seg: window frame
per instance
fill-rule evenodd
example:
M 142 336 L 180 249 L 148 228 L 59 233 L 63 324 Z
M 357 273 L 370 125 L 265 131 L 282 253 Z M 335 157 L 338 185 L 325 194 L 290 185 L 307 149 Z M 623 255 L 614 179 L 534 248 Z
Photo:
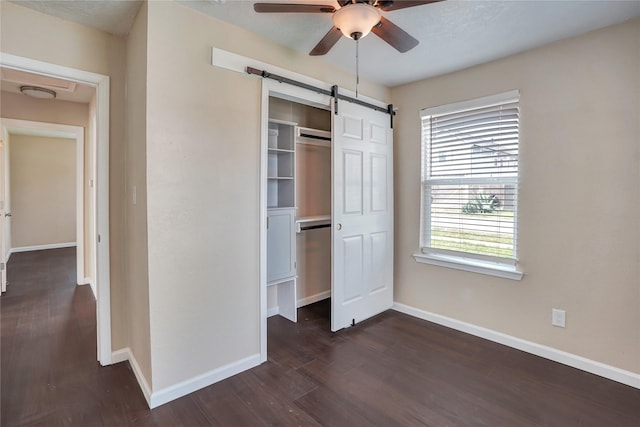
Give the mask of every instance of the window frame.
M 520 104 L 520 94 L 518 90 L 512 90 L 504 93 L 428 108 L 420 110 L 421 147 L 420 190 L 420 206 L 419 251 L 413 255 L 417 262 L 484 274 L 516 280 L 521 280 L 523 274 L 518 267 L 518 226 L 520 165 L 520 128 L 518 132 L 518 174 L 514 177 L 478 177 L 429 179 L 432 160 L 426 161 L 427 142 L 424 137 L 423 119 L 428 116 L 459 112 L 516 101 Z M 429 189 L 435 185 L 486 184 L 488 183 L 515 185 L 516 191 L 516 197 L 513 224 L 513 257 L 499 257 L 431 247 L 431 203 L 427 204 L 425 198 Z

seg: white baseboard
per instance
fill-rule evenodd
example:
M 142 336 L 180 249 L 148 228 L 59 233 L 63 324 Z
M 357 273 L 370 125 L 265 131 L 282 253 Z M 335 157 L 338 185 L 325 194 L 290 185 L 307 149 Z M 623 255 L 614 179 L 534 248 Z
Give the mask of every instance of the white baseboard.
M 114 364 L 123 362 L 129 360 L 129 356 L 130 352 L 129 348 L 126 348 L 118 350 L 112 352 L 111 362 Z
M 131 367 L 141 390 L 149 407 L 151 408 L 151 401 L 152 393 L 151 388 L 145 378 L 141 371 L 140 367 L 129 347 L 112 352 L 112 363 L 116 363 L 123 362 L 128 360 Z
M 331 297 L 331 290 L 327 290 L 329 291 L 324 291 L 320 293 L 303 298 L 296 300 L 296 307 L 299 308 Z M 271 317 L 279 314 L 279 306 L 268 308 L 267 313 L 267 317 Z
M 317 302 L 331 297 L 331 290 L 327 290 L 329 291 L 324 291 L 317 294 L 313 295 L 303 298 L 297 300 L 297 308 L 298 308 Z
M 19 247 L 14 247 L 9 250 L 9 257 L 13 253 L 25 252 L 42 250 L 55 249 L 62 248 L 73 247 L 77 246 L 76 242 L 68 242 L 66 243 L 60 243 L 40 245 Z
M 181 397 L 218 382 L 244 371 L 252 368 L 260 364 L 260 354 L 255 354 L 193 378 L 152 393 L 149 406 L 152 409 Z
M 518 338 L 489 329 L 430 312 L 399 303 L 394 303 L 392 308 L 397 311 L 450 328 L 495 342 L 569 366 L 640 389 L 640 374 L 628 371 L 557 349 Z
M 112 363 L 118 363 L 128 360 L 138 383 L 150 409 L 157 407 L 164 404 L 227 378 L 254 367 L 260 364 L 260 358 L 259 354 L 253 355 L 209 372 L 158 391 L 154 393 L 142 373 L 140 367 L 129 347 L 112 352 Z

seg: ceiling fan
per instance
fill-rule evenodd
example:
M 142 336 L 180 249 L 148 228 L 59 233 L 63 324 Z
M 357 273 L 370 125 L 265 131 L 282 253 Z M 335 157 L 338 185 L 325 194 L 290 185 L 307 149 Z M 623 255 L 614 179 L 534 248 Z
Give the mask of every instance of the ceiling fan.
M 442 0 L 338 0 L 339 8 L 329 5 L 286 3 L 254 3 L 254 10 L 259 13 L 327 13 L 332 14 L 333 27 L 329 31 L 311 51 L 309 55 L 316 56 L 326 54 L 335 45 L 342 35 L 357 41 L 372 32 L 403 54 L 418 45 L 419 41 L 384 17 L 381 13 L 438 2 Z

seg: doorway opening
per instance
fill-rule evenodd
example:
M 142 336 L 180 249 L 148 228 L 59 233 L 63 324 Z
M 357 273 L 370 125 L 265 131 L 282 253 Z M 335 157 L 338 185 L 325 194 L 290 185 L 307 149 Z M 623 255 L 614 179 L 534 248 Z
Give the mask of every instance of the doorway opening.
M 262 117 L 261 217 L 265 219 L 261 224 L 261 358 L 266 361 L 266 315 L 279 315 L 296 323 L 298 308 L 330 298 L 330 325 L 333 332 L 351 326 L 391 308 L 393 301 L 393 141 L 388 112 L 346 100 L 335 102 L 335 98 L 292 85 L 263 80 Z M 299 125 L 304 120 L 320 123 L 315 129 Z
M 91 248 L 93 267 L 91 282 L 95 288 L 97 329 L 97 358 L 101 365 L 112 364 L 111 334 L 110 281 L 109 238 L 109 93 L 109 76 L 43 62 L 0 52 L 0 68 L 64 80 L 93 88 L 95 95 L 90 105 L 89 130 L 84 146 L 89 154 L 89 162 L 92 166 L 92 176 L 84 178 L 83 188 L 93 188 L 91 203 L 96 207 L 91 213 L 90 223 L 94 225 L 88 232 L 89 238 L 85 240 Z
M 93 249 L 91 244 L 85 244 L 91 235 L 91 231 L 95 228 L 90 214 L 95 208 L 90 197 L 92 189 L 85 189 L 85 148 L 84 127 L 2 118 L 3 145 L 0 156 L 1 161 L 0 198 L 2 214 L 0 224 L 3 234 L 0 258 L 6 263 L 12 253 L 76 246 L 76 280 L 78 285 L 90 284 L 95 296 L 96 292 L 91 279 L 94 275 Z M 6 291 L 6 268 L 2 273 L 2 292 Z
M 267 299 L 269 315 L 280 315 L 296 323 L 298 308 L 329 298 L 331 294 L 331 147 L 331 110 L 316 107 L 271 95 L 269 99 L 269 112 L 267 162 Z

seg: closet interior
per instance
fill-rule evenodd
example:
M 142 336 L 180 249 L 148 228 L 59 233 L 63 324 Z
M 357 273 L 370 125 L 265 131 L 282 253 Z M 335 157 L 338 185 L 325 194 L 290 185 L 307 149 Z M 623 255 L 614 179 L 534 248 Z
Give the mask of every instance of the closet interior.
M 269 316 L 279 314 L 293 322 L 297 321 L 297 308 L 331 297 L 331 190 L 332 186 L 331 153 L 331 112 L 318 108 L 275 97 L 269 97 L 269 112 L 267 162 L 267 303 Z

